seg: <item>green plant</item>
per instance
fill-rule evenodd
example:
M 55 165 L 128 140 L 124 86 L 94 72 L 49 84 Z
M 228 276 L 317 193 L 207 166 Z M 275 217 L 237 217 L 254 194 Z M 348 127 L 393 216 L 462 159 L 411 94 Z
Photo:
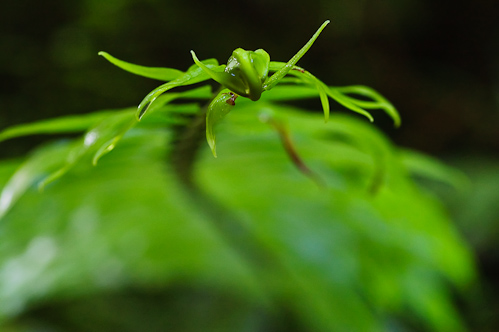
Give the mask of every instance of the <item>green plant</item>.
M 278 327 L 289 330 L 285 321 L 296 322 L 295 330 L 326 331 L 383 331 L 419 324 L 436 331 L 460 331 L 464 328 L 448 294 L 449 284 L 462 289 L 473 277 L 472 259 L 439 202 L 418 187 L 410 177 L 410 172 L 457 185 L 463 182 L 459 175 L 430 158 L 394 147 L 382 134 L 359 119 L 341 114 L 329 114 L 329 97 L 353 111 L 373 119 L 367 110 L 382 109 L 399 125 L 401 121 L 394 107 L 378 93 L 366 86 L 330 87 L 296 64 L 329 21 L 325 22 L 307 44 L 287 63 L 273 62 L 265 51 L 235 50 L 226 67 L 213 59 L 200 61 L 192 51 L 195 64 L 184 72 L 175 69 L 145 67 L 127 63 L 103 52 L 99 53 L 118 67 L 145 77 L 167 81 L 145 97 L 138 107 L 65 117 L 9 128 L 0 133 L 0 141 L 29 134 L 85 133 L 81 139 L 69 139 L 44 145 L 26 159 L 0 163 L 0 184 L 4 184 L 0 200 L 0 324 L 51 301 L 82 301 L 91 307 L 84 294 L 114 294 L 132 289 L 160 293 L 178 285 L 222 295 L 234 308 L 205 304 L 202 309 L 217 311 L 208 318 L 194 310 L 185 313 L 184 330 L 259 331 Z M 318 115 L 281 102 L 319 96 L 327 124 L 321 124 Z M 138 318 L 123 317 L 119 323 L 91 325 L 92 319 L 79 320 L 77 325 L 96 331 L 120 327 L 122 331 L 135 331 Z M 210 85 L 170 93 L 173 88 L 202 82 L 212 78 L 223 86 L 213 93 Z M 153 313 L 145 318 L 152 323 L 149 330 L 165 330 L 180 318 L 166 312 L 167 321 L 153 325 Z M 205 135 L 212 154 L 216 156 L 214 127 L 216 123 L 220 157 L 214 158 L 201 144 Z M 62 311 L 61 319 L 70 320 L 71 313 Z

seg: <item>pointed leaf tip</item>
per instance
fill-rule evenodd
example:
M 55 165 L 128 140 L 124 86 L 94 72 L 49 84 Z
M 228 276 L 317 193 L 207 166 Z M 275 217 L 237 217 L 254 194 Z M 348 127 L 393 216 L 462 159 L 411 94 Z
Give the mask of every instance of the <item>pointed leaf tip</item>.
M 214 80 L 220 84 L 223 85 L 230 87 L 230 78 L 229 80 L 230 75 L 224 72 L 225 71 L 219 72 L 215 71 L 209 68 L 201 61 L 198 58 L 193 50 L 190 50 L 191 54 L 194 61 L 197 66 Z
M 100 51 L 98 55 L 102 56 L 108 61 L 114 65 L 124 70 L 137 75 L 145 77 L 162 81 L 171 81 L 177 78 L 183 74 L 183 72 L 179 70 L 172 68 L 154 67 L 150 67 L 133 64 L 119 59 L 114 57 L 106 52 Z
M 211 151 L 215 159 L 216 157 L 217 159 L 216 146 L 214 141 L 212 142 L 208 141 Z
M 289 61 L 281 68 L 277 71 L 270 77 L 266 81 L 264 84 L 264 90 L 269 90 L 273 88 L 283 77 L 287 75 L 296 64 L 307 52 L 311 47 L 326 26 L 330 22 L 327 19 L 319 28 L 309 40 Z

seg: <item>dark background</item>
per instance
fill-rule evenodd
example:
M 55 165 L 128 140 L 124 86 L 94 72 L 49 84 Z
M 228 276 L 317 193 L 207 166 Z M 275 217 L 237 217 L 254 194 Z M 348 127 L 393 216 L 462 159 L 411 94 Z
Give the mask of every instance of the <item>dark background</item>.
M 400 0 L 372 1 L 349 0 L 321 1 L 223 1 L 121 0 L 105 1 L 97 0 L 49 1 L 17 0 L 2 2 L 0 13 L 0 130 L 13 125 L 56 116 L 137 105 L 144 95 L 161 83 L 131 75 L 107 63 L 97 52 L 103 50 L 121 59 L 142 65 L 173 67 L 184 70 L 193 63 L 189 51 L 193 48 L 200 58 L 218 58 L 223 64 L 235 48 L 255 49 L 262 48 L 269 52 L 273 60 L 286 61 L 305 43 L 324 20 L 330 19 L 331 23 L 299 64 L 330 85 L 364 84 L 373 87 L 387 97 L 398 109 L 402 117 L 402 127 L 394 130 L 388 117 L 380 112 L 375 113 L 376 124 L 399 145 L 420 150 L 438 157 L 467 173 L 474 186 L 465 194 L 450 194 L 445 190 L 439 190 L 458 225 L 476 251 L 483 280 L 482 290 L 470 304 L 470 318 L 476 325 L 493 330 L 499 315 L 497 296 L 499 253 L 496 244 L 499 239 L 499 188 L 499 153 L 499 27 L 498 2 L 492 0 L 464 1 Z M 1 143 L 0 158 L 21 157 L 44 138 L 31 137 Z M 319 101 L 311 101 L 308 107 L 320 109 Z

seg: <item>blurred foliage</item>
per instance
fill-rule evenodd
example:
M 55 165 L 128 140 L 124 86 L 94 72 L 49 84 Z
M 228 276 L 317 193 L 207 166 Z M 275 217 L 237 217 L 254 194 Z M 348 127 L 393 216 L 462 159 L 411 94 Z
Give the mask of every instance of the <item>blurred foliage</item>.
M 157 215 L 144 208 L 137 212 L 135 225 L 150 224 L 148 232 L 158 236 L 152 229 L 159 227 L 172 212 L 162 211 L 161 195 L 174 193 L 204 224 L 208 218 L 177 186 L 175 179 L 158 164 L 158 173 L 147 173 L 152 164 L 163 162 L 169 147 L 158 147 L 157 152 L 143 151 L 147 144 L 132 150 L 135 136 L 153 142 L 156 134 L 168 140 L 175 131 L 161 129 L 145 122 L 125 135 L 122 144 L 92 168 L 89 156 L 57 182 L 47 184 L 42 201 L 35 184 L 67 163 L 67 152 L 82 142 L 67 139 L 95 125 L 114 111 L 108 109 L 135 105 L 155 84 L 118 71 L 94 55 L 103 48 L 122 58 L 154 66 L 173 64 L 182 69 L 191 66 L 190 49 L 225 60 L 234 47 L 264 48 L 278 59 L 286 59 L 326 17 L 333 21 L 322 37 L 328 41 L 315 46 L 301 64 L 322 78 L 333 78 L 336 85 L 364 83 L 383 91 L 401 112 L 405 124 L 395 132 L 387 118 L 377 117 L 376 121 L 398 144 L 445 156 L 449 162 L 465 171 L 470 181 L 412 151 L 394 150 L 402 169 L 410 168 L 417 180 L 416 194 L 435 204 L 435 197 L 447 203 L 452 217 L 475 249 L 482 276 L 483 292 L 472 299 L 475 312 L 464 314 L 476 330 L 496 331 L 498 326 L 498 254 L 496 249 L 498 224 L 497 197 L 494 185 L 499 169 L 497 160 L 498 142 L 499 27 L 494 2 L 485 0 L 448 4 L 443 2 L 404 0 L 382 2 L 340 0 L 300 1 L 294 0 L 222 2 L 217 0 L 208 2 L 137 0 L 94 1 L 90 0 L 36 2 L 32 0 L 20 0 L 4 4 L 0 13 L 0 79 L 0 128 L 61 115 L 74 114 L 72 118 L 60 118 L 66 128 L 58 132 L 62 142 L 44 134 L 61 128 L 57 123 L 42 134 L 1 142 L 0 156 L 12 158 L 0 163 L 0 186 L 4 187 L 11 175 L 25 169 L 29 179 L 18 176 L 22 189 L 18 195 L 19 202 L 4 218 L 11 221 L 25 208 L 23 217 L 36 219 L 21 221 L 18 231 L 3 231 L 18 222 L 2 223 L 0 234 L 18 234 L 7 241 L 0 241 L 0 250 L 18 258 L 41 253 L 41 260 L 53 261 L 74 242 L 67 230 L 78 206 L 99 205 L 81 210 L 82 219 L 97 220 L 91 228 L 112 238 L 112 224 L 103 211 L 122 201 L 124 226 L 133 216 L 129 209 L 140 209 L 135 202 L 157 206 Z M 94 287 L 75 265 L 82 264 L 88 275 L 100 269 L 91 267 L 89 260 L 105 261 L 86 254 L 94 247 L 91 235 L 84 235 L 88 244 L 71 258 L 66 266 L 74 276 L 75 284 L 54 293 L 34 289 L 37 282 L 32 282 L 18 308 L 18 321 L 7 319 L 2 327 L 6 331 L 101 329 L 138 330 L 148 323 L 159 328 L 167 323 L 188 330 L 196 320 L 207 329 L 228 317 L 255 324 L 253 329 L 293 330 L 297 319 L 288 297 L 266 306 L 261 299 L 251 302 L 257 291 L 238 294 L 239 287 L 215 287 L 224 283 L 191 282 L 182 275 L 171 279 L 161 277 L 160 286 L 149 280 Z M 308 133 L 292 135 L 308 165 L 334 188 L 366 188 L 366 169 L 336 162 L 321 166 L 322 154 L 307 153 L 299 141 Z M 412 330 L 425 329 L 405 308 L 385 316 L 386 329 L 403 330 L 399 319 Z M 372 166 L 374 159 L 352 151 L 345 137 L 333 134 L 336 156 Z M 241 154 L 225 147 L 233 139 L 223 132 L 231 131 L 229 123 L 220 126 L 221 154 L 218 161 Z M 231 214 L 228 220 L 252 220 L 243 209 L 240 217 L 229 205 L 217 202 L 217 211 Z M 158 195 L 131 180 L 148 176 Z M 436 178 L 468 190 L 458 192 L 425 177 Z M 307 108 L 318 109 L 318 101 L 313 100 L 294 103 Z M 28 162 L 23 155 L 41 142 L 45 142 L 43 150 L 31 152 Z M 176 112 L 197 112 L 199 108 L 179 105 Z M 107 162 L 114 163 L 97 184 L 99 173 Z M 170 126 L 180 119 L 170 114 L 163 121 Z M 93 115 L 81 115 L 95 109 L 107 109 Z M 40 270 L 52 267 L 25 263 Z M 320 120 L 315 119 L 313 132 L 321 126 Z M 294 205 L 282 203 L 292 214 Z M 236 119 L 237 113 L 233 111 L 227 119 Z M 67 189 L 53 196 L 61 185 Z M 101 187 L 108 195 L 95 194 Z M 269 132 L 278 144 L 278 134 Z M 220 199 L 235 200 L 220 193 Z M 212 186 L 203 190 L 213 195 Z M 246 261 L 235 257 L 238 265 Z M 108 233 L 101 230 L 109 223 Z M 251 165 L 261 172 L 260 165 Z
M 140 122 L 131 127 L 130 121 L 136 121 L 133 108 L 79 116 L 81 126 L 74 126 L 74 116 L 16 127 L 3 132 L 3 138 L 39 133 L 79 132 L 87 124 L 86 133 L 81 139 L 57 141 L 36 150 L 13 171 L 16 161 L 4 164 L 1 174 L 8 178 L 0 198 L 1 229 L 0 316 L 12 331 L 36 331 L 40 326 L 60 331 L 143 330 L 143 319 L 152 331 L 167 327 L 185 331 L 281 330 L 339 331 L 344 330 L 372 331 L 403 330 L 413 325 L 436 331 L 463 330 L 462 322 L 447 293 L 450 286 L 463 290 L 474 277 L 472 258 L 438 202 L 418 190 L 409 177 L 410 170 L 438 178 L 438 163 L 413 153 L 402 153 L 375 129 L 357 119 L 333 113 L 329 124 L 323 124 L 319 116 L 278 102 L 299 95 L 310 98 L 308 86 L 292 89 L 285 85 L 268 92 L 256 103 L 239 98 L 237 106 L 219 127 L 220 156 L 215 160 L 205 148 L 195 164 L 196 191 L 186 190 L 171 163 L 162 162 L 175 145 L 175 126 L 190 126 L 170 119 L 199 112 L 196 103 L 164 104 L 183 94 L 203 98 L 206 88 L 162 95 L 163 101 Z M 320 186 L 291 163 L 269 118 L 278 123 L 321 181 Z M 128 317 L 111 319 L 115 301 L 121 310 L 133 312 Z M 109 314 L 88 312 L 96 306 L 110 310 Z M 155 307 L 151 314 L 133 307 Z M 178 303 L 185 308 L 179 315 L 174 309 Z M 170 293 L 185 288 L 183 296 Z M 113 148 L 111 155 L 99 153 Z M 44 192 L 36 190 L 41 183 Z

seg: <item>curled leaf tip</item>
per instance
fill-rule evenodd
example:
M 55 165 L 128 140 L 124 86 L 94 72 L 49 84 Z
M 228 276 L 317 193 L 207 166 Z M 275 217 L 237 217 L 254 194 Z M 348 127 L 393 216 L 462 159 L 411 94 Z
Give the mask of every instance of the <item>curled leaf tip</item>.
M 207 142 L 214 157 L 217 158 L 216 147 L 216 143 L 215 136 L 207 131 L 206 135 L 207 141 Z

